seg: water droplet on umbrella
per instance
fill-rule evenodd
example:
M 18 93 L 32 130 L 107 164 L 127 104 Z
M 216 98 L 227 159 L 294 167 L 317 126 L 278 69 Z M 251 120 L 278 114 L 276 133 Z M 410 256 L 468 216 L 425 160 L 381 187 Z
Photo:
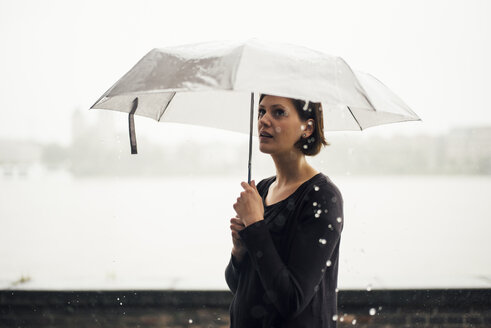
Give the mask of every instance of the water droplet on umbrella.
M 372 287 L 371 284 L 368 284 L 366 288 L 367 291 L 371 291 Z
M 378 309 L 379 311 L 382 310 L 382 306 L 379 306 Z
M 322 270 L 321 268 L 321 272 L 324 273 L 326 271 L 324 267 Z
M 369 314 L 373 316 L 374 315 L 376 314 L 376 309 L 375 308 L 371 308 L 369 311 Z
M 339 216 L 337 219 L 337 223 L 338 221 L 340 223 L 342 220 L 341 216 L 340 218 Z
M 334 204 L 337 200 L 337 197 L 335 196 L 331 198 L 331 200 Z
M 119 303 L 121 307 L 123 304 L 122 302 Z
M 319 190 L 319 187 L 315 185 L 314 186 L 314 190 L 317 191 Z
M 352 325 L 355 325 L 357 321 L 358 320 L 354 319 L 352 321 Z
M 193 320 L 191 319 L 190 318 L 188 322 L 191 324 L 193 323 Z
M 338 287 L 337 289 L 336 287 L 335 292 L 338 293 L 339 291 Z
M 326 266 L 329 267 L 330 267 L 332 263 L 331 262 L 329 259 L 326 263 Z
M 332 316 L 332 320 L 335 321 L 337 321 L 338 317 L 338 315 L 336 314 Z
M 331 224 L 329 224 L 328 227 L 330 230 L 333 230 L 333 228 Z
M 322 212 L 322 210 L 318 209 L 317 212 L 318 215 L 319 213 L 319 216 Z
M 319 243 L 324 244 L 326 244 L 326 239 L 321 239 L 323 238 L 319 239 Z
M 343 322 L 344 321 L 344 317 L 340 317 L 339 320 L 341 322 Z
M 303 145 L 303 148 L 306 149 L 309 147 L 307 145 Z
M 317 202 L 313 202 L 313 206 L 317 206 Z
M 328 213 L 328 209 L 325 209 L 324 212 L 327 213 Z
M 314 216 L 317 218 L 321 217 L 320 216 L 317 212 Z

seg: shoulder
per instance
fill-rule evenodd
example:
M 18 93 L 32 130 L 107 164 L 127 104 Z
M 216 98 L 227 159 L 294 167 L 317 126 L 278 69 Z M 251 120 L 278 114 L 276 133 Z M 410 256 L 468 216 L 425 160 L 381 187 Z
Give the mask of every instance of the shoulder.
M 342 195 L 339 189 L 328 177 L 323 174 L 320 174 L 308 184 L 299 205 L 301 209 L 300 219 L 303 223 L 314 222 L 314 221 L 327 226 L 333 226 L 335 222 L 339 223 L 339 218 L 343 218 L 343 200 Z M 342 230 L 342 222 L 340 227 Z
M 311 200 L 329 201 L 333 203 L 340 202 L 342 205 L 343 200 L 342 195 L 338 187 L 334 183 L 331 179 L 322 173 L 320 173 L 314 177 L 306 187 L 306 191 L 304 201 Z

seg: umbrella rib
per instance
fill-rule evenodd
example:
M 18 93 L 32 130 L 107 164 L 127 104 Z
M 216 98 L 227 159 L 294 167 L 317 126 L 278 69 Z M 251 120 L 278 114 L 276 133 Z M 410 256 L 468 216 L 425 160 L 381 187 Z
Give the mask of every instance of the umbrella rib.
M 345 106 L 347 107 L 349 111 L 356 123 L 359 127 L 362 132 L 363 129 L 359 122 L 356 118 L 351 109 L 349 106 Z
M 157 121 L 160 122 L 161 118 L 165 112 L 168 107 L 170 103 L 173 99 L 176 93 L 177 92 L 173 92 L 171 97 L 165 106 L 162 110 L 162 112 L 159 116 Z

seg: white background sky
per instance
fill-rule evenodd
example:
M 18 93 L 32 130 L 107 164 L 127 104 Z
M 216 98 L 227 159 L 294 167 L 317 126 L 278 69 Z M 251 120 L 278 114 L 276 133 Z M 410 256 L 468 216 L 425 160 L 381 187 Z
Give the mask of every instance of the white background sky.
M 407 122 L 370 128 L 362 132 L 367 134 L 418 133 L 441 133 L 456 125 L 491 125 L 491 106 L 487 97 L 491 92 L 491 84 L 488 79 L 491 74 L 491 1 L 409 0 L 278 1 L 233 1 L 229 0 L 187 1 L 0 1 L 0 137 L 30 138 L 65 143 L 70 139 L 70 119 L 75 108 L 83 109 L 88 119 L 97 119 L 102 114 L 87 110 L 106 90 L 152 48 L 202 41 L 247 39 L 253 37 L 302 45 L 342 57 L 355 69 L 371 73 L 392 89 L 422 118 L 423 122 Z M 142 134 L 147 125 L 155 127 L 154 121 L 146 118 L 137 118 L 137 133 Z M 127 116 L 121 113 L 109 112 L 121 116 L 122 129 L 126 129 Z

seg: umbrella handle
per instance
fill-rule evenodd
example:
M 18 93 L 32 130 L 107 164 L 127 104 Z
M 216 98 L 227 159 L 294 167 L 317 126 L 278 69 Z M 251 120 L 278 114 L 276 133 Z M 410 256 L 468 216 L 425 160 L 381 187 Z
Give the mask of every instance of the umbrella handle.
M 134 121 L 134 113 L 135 113 L 138 106 L 138 97 L 137 97 L 133 100 L 132 104 L 132 108 L 129 114 L 129 133 L 131 150 L 131 154 L 137 154 L 137 148 L 136 137 Z
M 249 149 L 248 168 L 248 184 L 250 184 L 251 180 L 251 165 L 252 145 L 252 139 L 253 119 L 253 114 L 254 96 L 254 92 L 251 92 L 251 96 L 250 115 L 250 126 L 249 145 Z

